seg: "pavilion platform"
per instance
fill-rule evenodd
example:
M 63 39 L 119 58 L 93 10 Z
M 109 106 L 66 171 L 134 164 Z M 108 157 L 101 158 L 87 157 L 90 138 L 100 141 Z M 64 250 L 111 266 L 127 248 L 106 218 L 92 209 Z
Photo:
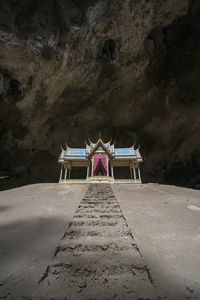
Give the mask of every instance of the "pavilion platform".
M 142 183 L 141 180 L 137 179 L 138 180 L 130 179 L 115 179 L 114 177 L 108 176 L 90 176 L 92 177 L 88 177 L 85 179 L 69 179 L 63 180 L 65 179 L 60 180 L 59 183 L 66 184 L 76 184 L 93 183 L 110 183 L 127 184 L 140 184 Z

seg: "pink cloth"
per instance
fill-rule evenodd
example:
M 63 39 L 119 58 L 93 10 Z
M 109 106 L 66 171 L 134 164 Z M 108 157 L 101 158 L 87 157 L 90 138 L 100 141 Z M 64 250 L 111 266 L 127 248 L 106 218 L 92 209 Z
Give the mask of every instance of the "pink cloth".
M 94 176 L 94 174 L 98 166 L 99 160 L 101 160 L 103 166 L 106 172 L 106 176 L 108 176 L 108 175 L 107 163 L 106 154 L 101 154 L 103 155 L 98 154 L 94 154 L 94 165 L 93 169 L 92 176 Z

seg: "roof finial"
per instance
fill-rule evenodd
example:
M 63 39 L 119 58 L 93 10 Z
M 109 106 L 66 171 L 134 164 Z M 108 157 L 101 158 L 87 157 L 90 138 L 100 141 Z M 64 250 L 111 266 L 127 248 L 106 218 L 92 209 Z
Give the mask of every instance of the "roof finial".
M 61 151 L 65 151 L 62 146 L 63 145 L 60 145 Z
M 67 142 L 66 144 L 65 142 L 66 150 L 70 148 L 68 147 Z
M 116 142 L 116 140 L 114 140 L 113 145 L 114 146 Z
M 109 139 L 108 144 L 111 144 L 112 138 L 110 138 L 110 141 Z
M 101 138 L 101 132 L 99 132 L 99 138 Z
M 89 137 L 88 139 L 89 143 L 92 144 L 91 140 L 90 139 Z

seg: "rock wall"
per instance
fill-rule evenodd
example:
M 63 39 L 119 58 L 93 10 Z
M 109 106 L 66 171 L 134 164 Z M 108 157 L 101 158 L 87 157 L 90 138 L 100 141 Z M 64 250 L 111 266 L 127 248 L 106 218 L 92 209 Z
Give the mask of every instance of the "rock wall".
M 200 23 L 199 19 L 200 5 L 197 0 L 109 0 L 105 1 L 53 0 L 12 0 L 0 3 L 0 175 L 10 175 L 10 180 L 3 182 L 3 186 L 58 180 L 59 169 L 57 163 L 57 157 L 60 150 L 59 146 L 67 142 L 71 147 L 84 146 L 85 139 L 89 138 L 96 140 L 100 131 L 104 139 L 112 138 L 117 140 L 117 146 L 131 146 L 134 142 L 141 145 L 141 151 L 145 161 L 142 171 L 144 181 L 154 181 L 193 187 L 198 186 L 200 182 L 199 168 L 200 164 L 200 121 L 199 117 L 200 107 L 199 69 L 200 57 Z

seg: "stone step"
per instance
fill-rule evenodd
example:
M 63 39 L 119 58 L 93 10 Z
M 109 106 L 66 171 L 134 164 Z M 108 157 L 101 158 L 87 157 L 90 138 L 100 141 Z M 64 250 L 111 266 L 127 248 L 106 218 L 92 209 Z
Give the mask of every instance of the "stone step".
M 83 208 L 92 209 L 120 209 L 120 207 L 118 203 L 114 204 L 115 205 L 99 204 L 87 204 L 87 205 L 82 203 L 80 204 L 78 209 L 82 208 L 85 209 Z
M 126 274 L 126 273 L 110 275 L 103 274 L 102 276 L 95 275 L 89 276 L 90 275 L 78 276 L 67 276 L 61 273 L 56 275 L 52 275 L 49 271 L 48 280 L 45 285 L 51 295 L 51 299 L 58 300 L 68 300 L 66 299 L 75 300 L 140 300 L 160 300 L 161 298 L 157 298 L 153 289 L 151 285 L 146 277 L 145 273 L 141 274 L 134 275 L 130 273 Z M 34 300 L 48 299 L 44 290 L 44 294 L 40 293 L 43 297 L 34 297 Z M 59 298 L 56 294 L 59 289 Z
M 145 263 L 143 259 L 137 249 L 133 245 L 132 249 L 131 247 L 122 249 L 119 251 L 112 251 L 112 249 L 108 249 L 104 251 L 100 250 L 101 251 L 88 251 L 76 252 L 68 251 L 66 252 L 61 250 L 57 254 L 53 259 L 53 265 L 58 264 L 69 264 L 73 266 L 78 268 L 83 267 L 93 268 L 97 270 L 100 269 L 108 269 L 114 265 L 118 266 L 122 266 L 128 268 L 131 266 L 138 270 L 143 270 L 145 266 Z M 111 260 L 110 254 L 113 258 Z
M 109 201 L 102 200 L 102 201 L 98 199 L 99 200 L 89 201 L 91 200 L 86 201 L 82 201 L 81 204 L 87 204 L 92 205 L 92 204 L 96 206 L 97 205 L 105 205 L 103 204 L 108 205 L 113 205 L 117 204 L 117 201 L 111 201 L 107 200 Z
M 101 227 L 99 228 L 96 226 L 95 228 L 87 227 L 80 227 L 76 226 L 75 228 L 71 227 L 67 229 L 63 237 L 64 238 L 72 239 L 80 237 L 84 237 L 85 238 L 87 236 L 92 237 L 101 236 L 105 238 L 108 237 L 108 238 L 113 237 L 125 237 L 130 236 L 132 237 L 130 229 L 128 227 L 124 227 L 122 228 L 119 226 L 115 226 L 115 230 L 113 232 L 112 227 L 106 227 L 106 230 L 104 231 L 103 232 Z
M 113 275 L 103 272 L 102 275 L 94 274 L 90 275 L 90 271 L 78 276 L 63 272 L 56 274 L 50 272 L 54 270 L 49 269 L 48 278 L 44 283 L 50 294 L 52 299 L 57 300 L 68 300 L 66 299 L 73 300 L 137 300 L 141 299 L 148 300 L 157 300 L 162 298 L 157 298 L 151 284 L 146 276 L 146 272 L 142 273 L 138 273 L 124 272 L 120 274 L 113 274 Z M 34 300 L 48 299 L 46 297 L 45 289 L 44 292 L 40 292 L 40 297 L 34 297 Z M 57 297 L 57 292 L 59 289 L 59 297 Z M 77 269 L 77 275 L 79 272 Z
M 51 263 L 47 268 L 40 280 L 51 292 L 51 296 L 56 300 L 56 290 L 59 290 L 62 295 L 69 297 L 70 300 L 109 300 L 113 299 L 117 300 L 150 299 L 157 299 L 153 296 L 152 282 L 150 273 L 140 252 L 120 208 L 119 204 L 111 188 L 110 184 L 90 184 L 89 189 L 80 204 L 62 239 L 56 248 Z M 139 290 L 139 294 L 135 293 Z
M 112 242 L 114 243 L 96 244 L 88 244 L 90 243 L 85 244 L 77 243 L 68 245 L 64 243 L 58 246 L 55 253 L 58 251 L 70 252 L 74 252 L 76 255 L 78 251 L 79 252 L 96 252 L 110 250 L 112 253 L 113 254 L 117 252 L 131 249 L 136 246 L 134 245 L 125 245 L 116 243 Z
M 106 213 L 102 214 L 101 213 L 99 214 L 92 213 L 94 214 L 90 213 L 86 214 L 87 213 L 81 214 L 76 213 L 73 219 L 73 220 L 76 219 L 88 218 L 91 219 L 91 218 L 96 219 L 115 219 L 124 218 L 122 214 L 104 214 Z
M 56 275 L 60 274 L 59 278 L 64 277 L 64 278 L 71 277 L 79 277 L 83 278 L 84 276 L 87 277 L 93 276 L 100 277 L 104 276 L 105 277 L 112 275 L 122 276 L 124 274 L 128 274 L 128 273 L 132 275 L 140 274 L 144 275 L 144 279 L 146 276 L 145 272 L 147 271 L 146 265 L 142 265 L 140 266 L 132 264 L 127 265 L 123 264 L 113 264 L 108 266 L 106 265 L 99 266 L 92 264 L 94 265 L 85 265 L 82 263 L 73 264 L 71 263 L 58 263 L 51 266 L 49 271 L 52 275 L 56 276 Z
M 80 236 L 73 239 L 69 239 L 66 235 L 60 242 L 58 247 L 64 248 L 69 247 L 70 249 L 74 249 L 78 247 L 80 248 L 80 245 L 84 245 L 84 248 L 88 246 L 89 249 L 91 245 L 93 247 L 99 246 L 96 248 L 101 248 L 104 250 L 111 248 L 116 245 L 120 247 L 127 246 L 127 245 L 134 246 L 135 248 L 136 244 L 135 242 L 132 238 L 130 234 L 124 237 L 117 237 L 113 236 L 108 238 L 102 235 L 101 236 L 97 235 L 94 239 L 94 236 L 88 236 L 87 234 L 87 238 L 86 240 L 85 236 Z
M 103 213 L 107 214 L 111 213 L 116 214 L 121 213 L 121 209 L 117 208 L 119 209 L 114 208 L 116 209 L 113 209 L 109 207 L 110 208 L 104 209 L 106 208 L 102 209 L 104 208 L 99 209 L 95 208 L 81 208 L 77 209 L 76 214 L 79 213 L 79 214 L 84 213 L 95 213 L 99 214 L 100 213 L 105 214 Z
M 126 227 L 127 225 L 124 219 L 117 219 L 113 221 L 113 220 L 104 221 L 102 220 L 92 220 L 88 219 L 80 220 L 75 220 L 75 219 L 71 221 L 69 225 L 70 227 L 83 226 L 88 226 L 92 227 L 95 226 L 102 227 L 111 226 L 115 226 L 119 225 L 123 227 Z

